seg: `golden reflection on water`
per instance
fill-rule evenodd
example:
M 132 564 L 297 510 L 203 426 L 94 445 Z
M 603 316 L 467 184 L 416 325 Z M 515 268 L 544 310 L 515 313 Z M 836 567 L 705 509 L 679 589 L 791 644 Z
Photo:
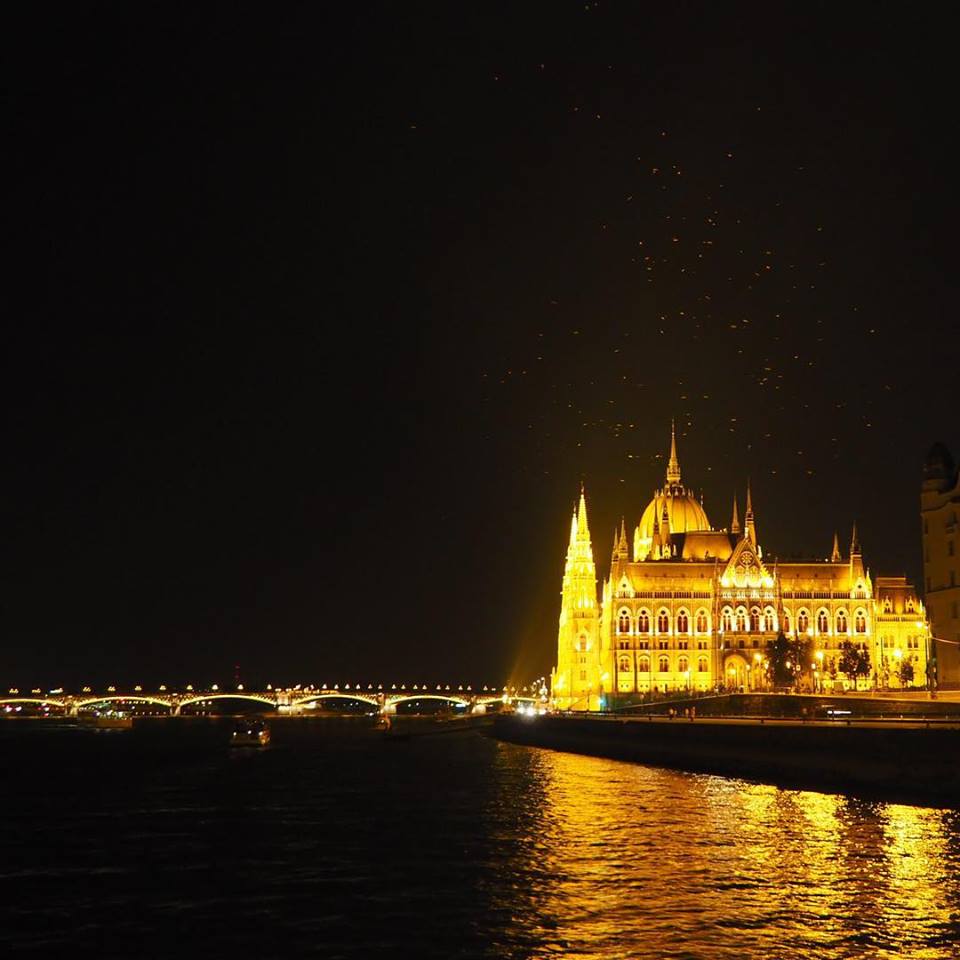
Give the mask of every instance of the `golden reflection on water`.
M 537 884 L 515 920 L 538 934 L 536 956 L 555 952 L 583 958 L 625 956 L 731 958 L 811 957 L 941 958 L 960 957 L 960 818 L 956 812 L 866 802 L 844 797 L 758 785 L 716 777 L 680 773 L 572 754 L 503 746 L 503 764 L 516 764 L 528 799 Z

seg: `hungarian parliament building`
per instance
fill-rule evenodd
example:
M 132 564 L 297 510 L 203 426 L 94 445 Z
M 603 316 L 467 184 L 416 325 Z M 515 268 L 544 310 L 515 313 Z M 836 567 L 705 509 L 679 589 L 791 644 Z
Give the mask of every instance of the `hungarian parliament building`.
M 690 488 L 684 487 L 673 434 L 664 487 L 654 493 L 630 539 L 624 522 L 615 536 L 609 574 L 599 594 L 584 492 L 572 517 L 562 589 L 556 665 L 551 677 L 551 693 L 556 708 L 595 710 L 651 692 L 770 689 L 768 645 L 782 632 L 788 640 L 808 638 L 809 663 L 792 665 L 802 686 L 811 691 L 881 687 L 895 689 L 926 684 L 930 633 L 922 603 L 906 577 L 872 577 L 864 564 L 855 529 L 845 557 L 835 535 L 830 559 L 785 562 L 765 559 L 755 522 L 749 487 L 741 523 L 735 498 L 729 528 L 716 530 Z M 869 655 L 869 669 L 860 676 L 846 676 L 839 667 L 844 641 Z

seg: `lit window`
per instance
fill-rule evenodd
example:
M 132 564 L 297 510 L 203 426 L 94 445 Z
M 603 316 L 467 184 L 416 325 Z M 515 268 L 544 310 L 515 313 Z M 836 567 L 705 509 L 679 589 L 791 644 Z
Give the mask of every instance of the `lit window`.
M 740 632 L 746 632 L 746 612 L 744 608 L 738 608 L 736 615 L 736 629 Z
M 828 615 L 826 609 L 822 609 L 818 612 L 817 619 L 817 631 L 821 634 L 826 634 L 828 631 Z
M 723 609 L 721 618 L 722 628 L 725 631 L 733 631 L 733 617 L 732 610 L 728 607 Z
M 864 611 L 861 609 L 856 611 L 855 620 L 855 632 L 859 634 L 866 633 L 866 616 Z
M 698 660 L 698 672 L 703 673 L 708 672 L 708 662 L 706 657 L 700 657 Z
M 644 656 L 639 659 L 639 668 L 638 668 L 640 672 L 649 673 L 650 671 L 650 661 L 649 657 Z
M 797 620 L 797 628 L 799 633 L 806 633 L 809 628 L 809 616 L 807 610 L 802 610 L 798 613 Z
M 848 629 L 846 612 L 842 610 L 837 612 L 836 621 L 836 632 L 839 634 L 846 634 Z
M 665 673 L 669 672 L 669 662 L 668 657 L 664 656 L 659 657 L 659 663 L 658 668 L 660 673 Z
M 679 658 L 678 665 L 678 672 L 682 673 L 686 673 L 689 668 L 689 662 L 687 657 L 683 656 Z
M 625 609 L 622 609 L 619 614 L 618 625 L 618 633 L 625 634 L 629 633 L 631 624 L 629 611 Z
M 701 610 L 697 612 L 696 623 L 696 632 L 702 634 L 707 632 L 707 616 L 705 611 Z
M 650 616 L 648 611 L 642 610 L 639 616 L 638 627 L 639 633 L 650 633 Z
M 658 615 L 657 622 L 657 627 L 658 633 L 667 633 L 669 630 L 669 616 L 667 610 L 661 610 Z
M 687 611 L 682 611 L 678 614 L 677 621 L 677 632 L 681 634 L 687 634 L 689 631 L 689 621 Z

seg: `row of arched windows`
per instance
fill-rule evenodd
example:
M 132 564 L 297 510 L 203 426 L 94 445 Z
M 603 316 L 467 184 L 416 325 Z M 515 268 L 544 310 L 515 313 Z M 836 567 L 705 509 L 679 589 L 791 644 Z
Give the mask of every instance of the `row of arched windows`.
M 720 627 L 723 632 L 777 632 L 777 617 L 772 606 L 747 608 L 742 606 L 735 608 L 727 606 L 721 610 Z M 634 633 L 634 620 L 628 608 L 621 608 L 617 617 L 617 634 L 630 634 Z M 691 616 L 687 610 L 682 609 L 676 614 L 675 633 L 688 635 L 691 631 Z M 705 634 L 709 632 L 710 622 L 706 609 L 699 609 L 693 619 L 694 633 Z M 637 616 L 635 632 L 639 634 L 651 634 L 651 612 L 643 608 Z M 670 612 L 665 608 L 661 608 L 656 615 L 656 633 L 667 634 L 671 631 Z M 830 617 L 827 609 L 823 608 L 816 613 L 816 632 L 825 635 L 830 633 Z M 811 615 L 807 609 L 799 609 L 796 618 L 797 633 L 808 633 L 811 629 Z M 865 634 L 867 630 L 867 616 L 864 608 L 858 608 L 854 615 L 853 631 L 858 634 Z M 849 630 L 848 614 L 844 609 L 836 613 L 834 628 L 835 634 L 847 634 Z M 782 625 L 784 633 L 791 634 L 791 613 L 785 610 Z
M 725 632 L 773 632 L 777 630 L 775 613 L 773 607 L 769 606 L 762 610 L 755 606 L 748 611 L 746 607 L 739 607 L 735 610 L 729 606 L 722 609 L 721 616 L 721 629 Z
M 816 613 L 816 633 L 826 635 L 830 633 L 830 617 L 828 611 L 823 607 Z M 836 614 L 834 624 L 834 634 L 843 635 L 849 633 L 849 624 L 848 615 L 845 610 L 839 610 Z M 801 609 L 797 612 L 796 621 L 797 632 L 801 634 L 811 632 L 811 620 L 810 613 L 805 609 Z M 858 608 L 854 614 L 853 628 L 855 633 L 864 635 L 867 631 L 867 618 L 866 611 L 862 608 Z M 783 629 L 785 633 L 791 633 L 791 618 L 789 612 L 785 612 Z
M 634 632 L 633 628 L 634 624 L 630 611 L 626 608 L 622 608 L 618 613 L 617 622 L 617 634 L 630 634 Z M 691 616 L 687 610 L 681 608 L 676 617 L 675 632 L 679 634 L 689 634 L 691 630 Z M 649 634 L 651 630 L 651 612 L 643 608 L 637 616 L 636 627 L 636 634 Z M 670 614 L 666 608 L 662 608 L 656 615 L 656 633 L 665 634 L 670 632 L 671 624 Z M 696 615 L 693 619 L 693 623 L 696 633 L 705 634 L 709 632 L 709 618 L 706 610 L 702 609 L 697 611 Z
M 649 673 L 651 668 L 651 658 L 645 655 L 638 658 L 637 673 Z M 621 657 L 618 662 L 618 672 L 622 674 L 632 674 L 632 663 L 628 657 Z M 658 658 L 657 665 L 659 673 L 670 673 L 669 656 L 663 655 Z M 683 674 L 690 670 L 690 661 L 688 657 L 682 656 L 678 659 L 676 672 Z M 697 661 L 697 670 L 700 674 L 709 672 L 708 657 L 700 657 Z

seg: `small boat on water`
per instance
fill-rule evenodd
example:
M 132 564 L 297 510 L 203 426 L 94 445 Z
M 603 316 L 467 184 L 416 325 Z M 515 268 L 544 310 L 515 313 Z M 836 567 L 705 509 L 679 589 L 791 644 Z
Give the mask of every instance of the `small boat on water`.
M 128 715 L 113 714 L 111 715 L 101 715 L 81 718 L 80 725 L 84 727 L 91 727 L 98 730 L 128 730 L 133 728 L 133 717 Z
M 258 719 L 242 719 L 237 722 L 232 733 L 229 745 L 233 747 L 264 747 L 270 743 L 270 728 L 264 720 Z

